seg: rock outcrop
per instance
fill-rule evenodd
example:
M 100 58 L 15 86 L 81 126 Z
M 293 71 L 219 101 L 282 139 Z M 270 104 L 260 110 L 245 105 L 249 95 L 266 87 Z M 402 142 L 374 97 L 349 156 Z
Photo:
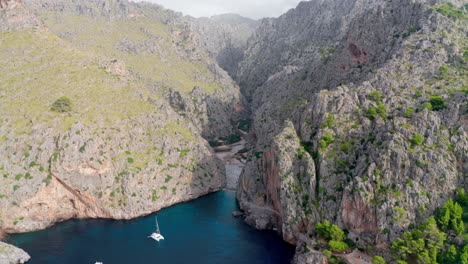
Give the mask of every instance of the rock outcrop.
M 27 262 L 30 258 L 30 256 L 24 251 L 13 246 L 0 242 L 0 263 L 5 264 L 22 264 Z
M 234 14 L 225 14 L 223 15 L 213 16 L 209 18 L 201 18 L 197 19 L 187 18 L 187 22 L 193 33 L 191 37 L 193 42 L 197 43 L 202 49 L 206 50 L 211 57 L 215 58 L 218 64 L 232 76 L 236 76 L 238 65 L 244 58 L 244 50 L 247 44 L 247 40 L 252 36 L 260 22 Z
M 22 29 L 27 29 L 38 28 L 42 26 L 42 23 L 34 14 L 29 8 L 27 8 L 22 0 L 0 0 L 0 31 L 8 31 Z
M 260 228 L 276 228 L 286 241 L 296 245 L 299 237 L 313 237 L 315 223 L 324 220 L 339 224 L 359 246 L 386 255 L 391 243 L 414 223 L 429 216 L 461 187 L 466 187 L 467 154 L 466 64 L 466 19 L 455 19 L 436 12 L 429 1 L 407 1 L 328 0 L 304 2 L 278 19 L 265 19 L 250 40 L 245 53 L 245 58 L 239 65 L 237 78 L 243 93 L 252 103 L 253 119 L 251 142 L 255 147 L 241 177 L 238 190 L 239 203 L 246 213 L 246 222 Z M 310 257 L 306 254 L 295 258 L 306 264 Z M 303 242 L 313 246 L 313 238 Z

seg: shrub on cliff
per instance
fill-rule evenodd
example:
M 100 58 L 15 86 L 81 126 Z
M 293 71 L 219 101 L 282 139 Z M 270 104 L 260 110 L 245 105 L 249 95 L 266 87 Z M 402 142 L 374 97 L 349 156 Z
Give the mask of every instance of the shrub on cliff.
M 384 97 L 382 92 L 378 91 L 373 91 L 368 94 L 368 99 L 369 99 L 375 102 L 376 103 L 381 103 Z
M 323 246 L 334 252 L 341 253 L 347 250 L 350 246 L 345 242 L 343 241 L 345 237 L 345 233 L 339 226 L 332 224 L 331 225 L 329 221 L 325 220 L 316 224 L 316 228 L 315 230 L 319 237 L 328 242 L 326 246 L 323 243 L 322 247 Z
M 320 236 L 328 241 L 330 240 L 341 241 L 343 240 L 345 235 L 344 232 L 339 226 L 330 224 L 329 221 L 325 220 L 325 221 L 317 223 L 316 226 L 316 231 Z
M 371 259 L 371 263 L 374 264 L 387 264 L 387 263 L 383 257 L 379 256 L 375 256 Z
M 327 132 L 326 133 L 322 138 L 320 142 L 320 148 L 322 149 L 326 149 L 330 144 L 334 143 L 334 136 Z
M 51 111 L 57 112 L 60 113 L 70 112 L 72 109 L 72 104 L 70 99 L 66 97 L 61 97 L 54 102 L 51 107 Z
M 424 140 L 424 139 L 423 135 L 422 135 L 418 133 L 417 133 L 412 137 L 411 142 L 412 146 L 421 146 L 423 144 Z
M 413 117 L 415 110 L 413 107 L 411 107 L 407 109 L 404 114 L 404 117 L 409 119 Z
M 330 243 L 329 244 L 330 250 L 337 253 L 341 253 L 347 250 L 349 247 L 346 243 L 341 241 L 332 240 L 328 242 Z
M 430 98 L 430 102 L 432 106 L 432 110 L 435 111 L 440 111 L 446 108 L 446 104 L 444 99 L 442 97 L 438 96 L 433 96 Z
M 369 106 L 369 107 L 366 112 L 366 116 L 370 119 L 373 120 L 377 118 L 378 114 L 376 108 L 372 106 Z

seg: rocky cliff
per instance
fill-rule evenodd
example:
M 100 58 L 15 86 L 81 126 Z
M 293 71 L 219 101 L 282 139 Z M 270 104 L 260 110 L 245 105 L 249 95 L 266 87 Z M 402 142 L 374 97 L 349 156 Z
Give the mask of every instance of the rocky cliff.
M 277 228 L 287 242 L 300 245 L 297 254 L 306 254 L 303 245 L 313 248 L 316 243 L 314 230 L 316 222 L 328 220 L 349 232 L 348 237 L 361 248 L 373 253 L 387 253 L 392 242 L 413 224 L 428 217 L 461 187 L 467 188 L 467 122 L 466 71 L 467 29 L 466 10 L 452 7 L 459 16 L 440 11 L 441 3 L 418 1 L 317 0 L 302 3 L 295 9 L 276 19 L 264 19 L 248 43 L 244 59 L 239 65 L 237 78 L 243 93 L 252 103 L 253 123 L 251 142 L 254 147 L 251 157 L 242 174 L 238 190 L 239 203 L 246 213 L 246 221 L 260 229 Z M 299 263 L 309 263 L 318 256 L 296 256 Z
M 19 0 L 0 0 L 0 10 L 1 14 L 0 19 L 0 31 L 20 29 L 33 28 L 38 28 L 42 26 L 42 22 L 33 14 L 30 9 L 25 7 L 23 1 Z
M 252 36 L 260 22 L 234 14 L 225 14 L 206 18 L 201 18 L 197 19 L 187 18 L 187 22 L 189 26 L 194 33 L 192 36 L 193 41 L 199 44 L 200 47 L 207 51 L 210 56 L 216 59 L 219 65 L 228 72 L 232 76 L 236 76 L 238 65 L 244 58 L 244 50 L 247 44 L 247 40 Z
M 243 99 L 237 86 L 206 52 L 188 38 L 181 16 L 156 5 L 110 1 L 36 1 L 25 3 L 18 1 L 2 1 L 0 41 L 1 79 L 0 90 L 0 109 L 2 120 L 0 127 L 0 212 L 0 229 L 8 233 L 23 232 L 45 228 L 56 222 L 74 218 L 106 218 L 127 219 L 147 214 L 179 202 L 186 201 L 223 188 L 225 184 L 224 164 L 217 158 L 205 139 L 230 135 L 244 111 Z
M 19 264 L 26 263 L 30 258 L 30 257 L 27 253 L 20 249 L 14 247 L 10 245 L 0 242 L 0 263 L 9 264 Z

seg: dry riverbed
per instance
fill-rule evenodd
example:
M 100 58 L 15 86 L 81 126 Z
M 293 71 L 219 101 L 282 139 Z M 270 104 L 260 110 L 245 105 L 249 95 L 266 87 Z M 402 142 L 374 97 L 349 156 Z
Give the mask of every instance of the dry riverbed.
M 238 142 L 231 145 L 223 146 L 215 148 L 214 149 L 218 158 L 219 158 L 225 162 L 226 176 L 227 180 L 226 189 L 231 190 L 236 190 L 241 173 L 243 168 L 245 164 L 245 161 L 238 152 L 245 149 L 246 142 L 243 138 L 242 140 Z

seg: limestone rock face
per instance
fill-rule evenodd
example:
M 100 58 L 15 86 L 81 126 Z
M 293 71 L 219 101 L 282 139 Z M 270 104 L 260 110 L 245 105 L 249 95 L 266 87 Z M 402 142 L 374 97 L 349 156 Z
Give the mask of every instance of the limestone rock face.
M 30 256 L 24 251 L 13 246 L 0 242 L 0 263 L 5 264 L 22 264 L 27 262 L 30 258 Z
M 239 62 L 243 60 L 244 56 L 244 50 L 246 47 L 247 41 L 253 34 L 260 23 L 261 22 L 233 14 L 227 14 L 223 15 L 219 15 L 208 18 L 203 18 L 195 19 L 187 18 L 189 25 L 194 33 L 192 36 L 193 41 L 197 43 L 213 57 L 223 69 L 224 69 L 232 76 L 236 76 Z
M 103 218 L 128 219 L 152 213 L 162 208 L 222 189 L 226 184 L 224 163 L 216 157 L 206 139 L 231 135 L 237 122 L 245 114 L 244 99 L 235 83 L 198 44 L 184 38 L 185 23 L 180 15 L 156 5 L 131 3 L 124 1 L 39 1 L 26 4 L 11 1 L 1 2 L 0 19 L 7 20 L 16 15 L 18 10 L 32 10 L 47 20 L 44 26 L 30 27 L 29 20 L 18 20 L 18 27 L 8 24 L 0 29 L 0 57 L 2 68 L 0 95 L 0 111 L 2 118 L 0 125 L 0 174 L 0 230 L 7 233 L 26 232 L 45 228 L 57 222 L 75 218 Z
M 42 26 L 42 22 L 31 12 L 29 8 L 25 7 L 25 5 L 22 0 L 0 0 L 0 31 L 7 31 L 21 29 L 25 29 L 38 28 Z
M 467 97 L 464 93 L 466 62 L 462 52 L 466 46 L 466 20 L 453 20 L 433 10 L 429 1 L 341 1 L 304 1 L 295 9 L 276 19 L 264 20 L 248 43 L 244 59 L 239 65 L 237 77 L 244 95 L 250 100 L 253 113 L 253 127 L 251 133 L 251 144 L 255 147 L 241 177 L 237 194 L 241 207 L 246 211 L 246 222 L 260 228 L 276 228 L 287 242 L 297 244 L 300 237 L 312 235 L 316 223 L 326 219 L 349 231 L 349 237 L 362 246 L 376 246 L 376 251 L 385 255 L 389 246 L 409 225 L 429 216 L 461 187 L 466 187 L 467 137 Z M 429 107 L 436 97 L 444 101 L 442 108 Z M 300 263 L 308 263 L 308 254 L 296 257 Z M 414 143 L 415 135 L 421 135 L 423 142 Z M 310 246 L 314 241 L 306 241 Z
M 328 258 L 327 256 L 321 253 L 317 252 L 313 253 L 300 254 L 296 255 L 293 261 L 294 264 L 327 264 L 329 263 Z

